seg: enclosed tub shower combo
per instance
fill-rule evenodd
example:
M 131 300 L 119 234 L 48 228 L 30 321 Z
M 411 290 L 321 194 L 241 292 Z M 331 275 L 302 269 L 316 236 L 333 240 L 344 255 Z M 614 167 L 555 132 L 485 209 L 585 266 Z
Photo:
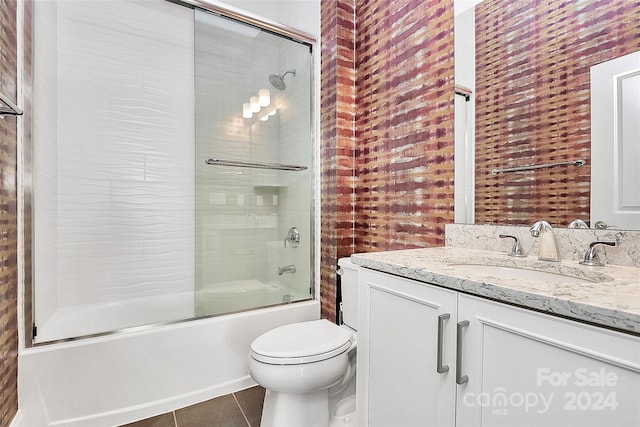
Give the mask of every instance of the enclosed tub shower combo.
M 21 356 L 22 405 L 38 425 L 109 425 L 123 423 L 253 385 L 247 369 L 246 353 L 252 340 L 267 330 L 290 322 L 317 319 L 320 306 L 314 298 L 314 183 L 312 90 L 313 84 L 313 36 L 206 1 L 131 0 L 100 2 L 35 1 L 33 23 L 33 148 L 29 166 L 33 172 L 33 256 L 32 302 L 33 338 Z

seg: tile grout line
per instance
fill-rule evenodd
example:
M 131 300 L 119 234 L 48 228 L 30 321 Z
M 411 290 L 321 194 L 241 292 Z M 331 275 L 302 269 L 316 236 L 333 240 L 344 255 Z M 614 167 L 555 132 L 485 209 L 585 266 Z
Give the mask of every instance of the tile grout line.
M 246 422 L 248 427 L 251 427 L 251 425 L 242 407 L 237 399 L 234 392 L 232 395 L 242 414 Z
M 174 426 L 177 427 L 178 427 L 177 419 L 176 415 L 176 411 L 172 411 L 173 418 L 174 422 Z

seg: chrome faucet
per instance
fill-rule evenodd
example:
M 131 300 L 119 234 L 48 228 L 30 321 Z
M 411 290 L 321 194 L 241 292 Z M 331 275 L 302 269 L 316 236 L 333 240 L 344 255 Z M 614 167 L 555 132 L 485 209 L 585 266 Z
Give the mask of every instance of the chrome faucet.
M 279 267 L 278 268 L 278 275 L 281 275 L 285 273 L 289 273 L 293 274 L 296 273 L 296 269 L 295 265 L 287 265 L 289 266 Z
M 572 229 L 588 229 L 589 227 L 586 223 L 586 222 L 580 219 L 575 219 L 569 223 L 567 228 Z
M 599 260 L 596 252 L 595 251 L 596 246 L 601 245 L 613 246 L 614 248 L 618 243 L 617 239 L 613 241 L 598 241 L 590 243 L 587 251 L 583 260 L 578 263 L 582 265 L 593 266 L 604 266 L 605 264 Z
M 502 234 L 498 236 L 501 238 L 509 238 L 514 239 L 514 241 L 512 249 L 510 253 L 509 252 L 509 256 L 516 257 L 526 257 L 526 255 L 524 254 L 518 238 L 515 236 Z
M 559 262 L 560 258 L 556 240 L 551 225 L 546 221 L 537 221 L 530 229 L 531 237 L 540 237 L 540 242 L 538 252 L 538 258 L 539 260 Z
M 287 242 L 288 242 L 290 247 L 294 248 L 298 247 L 298 246 L 300 242 L 300 233 L 297 227 L 291 227 L 288 231 L 288 232 L 284 240 L 284 245 L 285 249 L 287 246 Z

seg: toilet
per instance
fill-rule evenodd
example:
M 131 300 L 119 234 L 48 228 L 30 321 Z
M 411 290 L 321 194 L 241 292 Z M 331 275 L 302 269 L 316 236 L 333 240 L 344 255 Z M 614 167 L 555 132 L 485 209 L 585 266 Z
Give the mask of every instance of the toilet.
M 325 319 L 289 324 L 268 331 L 252 341 L 249 354 L 249 371 L 253 379 L 266 389 L 262 416 L 261 427 L 327 427 L 338 422 L 346 426 L 355 425 L 355 389 L 354 385 L 355 369 L 358 269 L 348 258 L 339 259 L 342 289 L 341 317 L 344 323 L 339 326 Z

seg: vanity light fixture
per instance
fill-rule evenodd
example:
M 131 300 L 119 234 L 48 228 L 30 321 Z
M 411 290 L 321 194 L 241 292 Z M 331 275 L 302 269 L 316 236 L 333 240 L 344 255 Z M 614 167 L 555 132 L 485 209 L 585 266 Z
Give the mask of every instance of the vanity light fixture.
M 255 113 L 259 112 L 261 108 L 259 103 L 258 96 L 252 96 L 250 99 L 250 107 L 252 112 Z
M 260 89 L 258 93 L 258 101 L 260 106 L 262 107 L 266 107 L 270 105 L 270 91 L 267 89 Z
M 260 89 L 257 96 L 250 97 L 249 102 L 243 104 L 243 118 L 248 119 L 252 118 L 254 113 L 259 113 L 263 107 L 268 107 L 271 103 L 270 91 L 267 89 Z M 275 115 L 277 111 L 275 107 L 267 113 L 263 114 L 260 118 L 261 121 L 267 121 L 270 117 Z
M 244 103 L 243 106 L 243 118 L 247 118 L 246 119 L 252 118 L 253 114 L 249 103 Z

